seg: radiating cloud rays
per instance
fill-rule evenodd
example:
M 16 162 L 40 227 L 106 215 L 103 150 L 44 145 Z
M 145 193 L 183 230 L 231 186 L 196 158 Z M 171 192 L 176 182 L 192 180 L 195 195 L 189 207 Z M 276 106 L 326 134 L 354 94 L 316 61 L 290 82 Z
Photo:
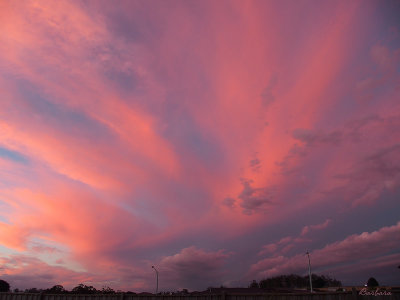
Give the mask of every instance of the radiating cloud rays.
M 248 280 L 241 275 L 250 268 L 249 275 L 259 276 L 300 269 L 304 247 L 327 263 L 319 265 L 320 270 L 333 270 L 336 263 L 344 263 L 336 271 L 347 275 L 351 266 L 363 269 L 360 263 L 354 263 L 350 245 L 364 247 L 362 239 L 385 242 L 395 246 L 384 233 L 393 230 L 393 219 L 375 220 L 363 238 L 356 229 L 340 227 L 340 221 L 361 209 L 371 212 L 398 195 L 400 184 L 398 168 L 400 136 L 398 89 L 399 45 L 392 40 L 398 29 L 391 19 L 381 18 L 386 4 L 354 1 L 350 3 L 326 2 L 248 2 L 234 1 L 174 2 L 174 7 L 161 2 L 122 2 L 117 5 L 106 2 L 28 2 L 0 3 L 3 33 L 0 38 L 0 198 L 2 205 L 0 232 L 2 245 L 10 249 L 1 258 L 9 264 L 5 275 L 17 285 L 27 280 L 22 274 L 37 268 L 38 287 L 61 280 L 69 287 L 84 280 L 99 285 L 109 281 L 116 288 L 149 290 L 153 279 L 150 266 L 157 263 L 172 279 L 164 284 L 166 289 L 185 288 L 202 289 L 213 283 L 207 277 L 225 282 Z M 378 269 L 396 257 L 373 245 L 370 260 Z M 359 229 L 371 221 L 365 217 L 354 221 Z M 52 244 L 61 251 L 54 258 L 49 250 Z M 231 266 L 226 262 L 241 260 L 244 264 Z M 190 272 L 191 268 L 202 269 L 199 273 Z

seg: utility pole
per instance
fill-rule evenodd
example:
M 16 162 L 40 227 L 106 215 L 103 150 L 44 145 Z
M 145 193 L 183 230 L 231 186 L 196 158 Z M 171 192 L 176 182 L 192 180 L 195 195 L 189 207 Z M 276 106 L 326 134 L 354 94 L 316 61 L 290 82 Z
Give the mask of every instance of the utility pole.
M 153 266 L 151 267 L 155 270 L 156 274 L 156 294 L 158 294 L 158 270 Z
M 312 282 L 311 271 L 310 256 L 308 250 L 306 253 L 307 257 L 308 255 L 309 269 L 309 273 L 310 289 L 311 293 L 313 293 Z

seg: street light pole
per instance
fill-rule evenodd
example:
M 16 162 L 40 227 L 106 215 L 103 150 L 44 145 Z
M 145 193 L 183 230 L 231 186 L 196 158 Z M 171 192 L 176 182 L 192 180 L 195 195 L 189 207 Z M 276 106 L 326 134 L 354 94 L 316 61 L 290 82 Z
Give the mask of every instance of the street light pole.
M 156 294 L 158 294 L 158 270 L 153 266 L 151 267 L 155 270 L 156 274 Z
M 310 289 L 311 293 L 313 293 L 312 282 L 311 271 L 310 256 L 308 250 L 306 253 L 308 257 L 309 265 L 309 273 Z

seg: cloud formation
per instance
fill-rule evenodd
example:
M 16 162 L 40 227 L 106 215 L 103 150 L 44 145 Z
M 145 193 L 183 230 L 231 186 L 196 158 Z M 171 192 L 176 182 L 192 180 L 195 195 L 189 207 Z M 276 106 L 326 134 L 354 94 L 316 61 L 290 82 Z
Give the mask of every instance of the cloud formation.
M 246 272 L 259 276 L 300 269 L 304 249 L 314 249 L 313 257 L 329 256 L 319 270 L 336 270 L 351 282 L 350 269 L 365 270 L 362 265 L 352 261 L 356 256 L 351 245 L 364 249 L 375 240 L 395 246 L 386 234 L 399 221 L 396 215 L 400 185 L 400 105 L 398 101 L 400 52 L 398 16 L 393 16 L 392 2 L 296 2 L 289 6 L 283 2 L 242 2 L 224 1 L 176 2 L 173 11 L 167 3 L 128 1 L 116 6 L 106 1 L 49 1 L 1 2 L 0 71 L 0 255 L 4 264 L 0 276 L 7 278 L 12 286 L 46 288 L 62 282 L 68 289 L 80 283 L 139 291 L 152 290 L 154 279 L 152 265 L 159 265 L 161 274 L 170 274 L 160 282 L 164 289 L 191 288 L 200 290 L 224 281 L 247 285 Z M 371 244 L 371 269 L 383 270 L 397 256 Z M 261 267 L 269 267 L 269 273 L 262 273 Z M 389 270 L 382 280 L 393 277 Z M 359 238 L 361 230 L 371 232 Z M 272 255 L 260 261 L 258 255 Z M 23 277 L 31 272 L 36 278 Z
M 332 222 L 330 221 L 332 220 L 328 219 L 323 222 L 324 223 L 314 225 L 310 225 L 304 226 L 302 230 L 300 235 L 303 236 L 307 234 L 311 231 L 316 230 L 322 230 L 326 228 Z
M 392 255 L 400 248 L 399 237 L 400 222 L 395 225 L 386 227 L 372 232 L 364 232 L 360 234 L 355 234 L 347 237 L 343 240 L 329 244 L 320 249 L 316 249 L 310 252 L 314 272 L 321 270 L 329 271 L 330 268 L 334 269 L 338 266 L 348 266 L 342 269 L 348 271 L 351 267 L 360 263 L 367 265 L 379 258 L 387 257 L 392 267 L 395 266 L 398 255 Z M 267 258 L 261 260 L 251 266 L 249 273 L 257 278 L 264 278 L 281 274 L 298 273 L 304 273 L 307 268 L 307 263 L 304 253 L 300 253 L 290 257 L 280 255 Z M 384 266 L 387 267 L 389 264 L 385 262 Z
M 243 209 L 243 213 L 247 214 L 251 214 L 256 211 L 262 211 L 268 209 L 265 207 L 269 204 L 272 204 L 273 193 L 274 189 L 269 187 L 259 188 L 255 188 L 251 186 L 253 180 L 248 180 L 242 179 L 243 190 L 241 192 L 238 197 L 242 201 L 241 206 Z

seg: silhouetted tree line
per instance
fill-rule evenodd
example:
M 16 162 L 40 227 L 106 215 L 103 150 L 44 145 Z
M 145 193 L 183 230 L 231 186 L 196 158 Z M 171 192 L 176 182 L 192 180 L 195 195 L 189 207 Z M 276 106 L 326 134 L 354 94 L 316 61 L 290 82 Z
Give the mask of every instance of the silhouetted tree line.
M 114 294 L 122 291 L 114 291 L 112 288 L 105 286 L 101 289 L 97 289 L 89 285 L 85 285 L 81 283 L 75 287 L 70 291 L 66 290 L 62 285 L 54 285 L 53 287 L 46 289 L 29 288 L 24 290 L 14 289 L 14 292 L 37 293 L 56 294 Z M 10 292 L 10 285 L 5 280 L 0 280 L 0 292 Z M 132 293 L 131 291 L 126 293 Z
M 0 292 L 8 292 L 10 291 L 10 287 L 9 283 L 3 280 L 0 280 Z
M 309 276 L 302 276 L 294 274 L 282 275 L 264 279 L 259 281 L 253 280 L 248 287 L 253 288 L 267 289 L 274 288 L 294 289 L 297 288 L 309 288 Z M 31 289 L 22 290 L 14 289 L 14 292 L 36 293 L 59 294 L 111 294 L 120 293 L 123 291 L 115 291 L 111 288 L 104 285 L 102 289 L 97 289 L 92 286 L 83 284 L 81 283 L 75 287 L 70 291 L 66 290 L 62 285 L 55 285 L 51 288 L 45 289 L 29 288 Z M 341 287 L 342 285 L 341 281 L 335 279 L 328 276 L 312 274 L 312 282 L 313 288 L 334 287 Z M 8 282 L 0 279 L 0 292 L 10 292 L 10 286 Z M 189 293 L 187 289 L 183 289 L 182 291 L 172 292 L 164 292 L 158 293 L 164 295 L 185 295 Z M 380 285 L 375 278 L 372 277 L 367 280 L 367 287 L 376 287 Z M 137 294 L 129 291 L 125 294 Z M 141 293 L 145 295 L 150 293 Z
M 379 285 L 378 281 L 373 277 L 372 277 L 368 279 L 367 284 L 368 287 L 378 287 Z
M 264 289 L 273 288 L 286 288 L 290 289 L 295 288 L 308 288 L 310 284 L 309 283 L 309 276 L 302 276 L 294 274 L 288 275 L 282 275 L 269 278 L 258 281 L 254 280 L 250 283 L 249 288 L 260 288 Z M 341 282 L 328 276 L 312 274 L 312 282 L 313 288 L 333 287 L 337 287 L 342 286 Z

